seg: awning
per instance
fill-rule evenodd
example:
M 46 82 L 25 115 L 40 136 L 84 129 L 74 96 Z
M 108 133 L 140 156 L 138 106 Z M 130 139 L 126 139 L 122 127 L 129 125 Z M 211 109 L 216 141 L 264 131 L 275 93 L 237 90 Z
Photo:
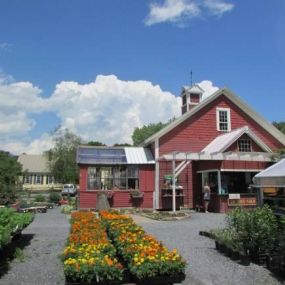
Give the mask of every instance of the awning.
M 253 180 L 256 187 L 284 187 L 285 183 L 285 159 L 283 159 L 278 162 L 264 170 L 254 176 Z

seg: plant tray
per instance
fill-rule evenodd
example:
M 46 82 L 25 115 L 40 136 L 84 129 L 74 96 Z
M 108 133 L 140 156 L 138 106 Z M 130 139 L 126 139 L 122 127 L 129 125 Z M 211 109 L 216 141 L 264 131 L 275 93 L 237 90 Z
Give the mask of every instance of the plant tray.
M 175 283 L 181 283 L 184 279 L 185 281 L 185 274 L 183 273 L 179 273 L 181 274 L 173 275 L 164 275 L 153 277 L 149 277 L 144 279 L 140 279 L 134 276 L 132 276 L 131 281 L 135 282 L 138 285 L 171 285 Z
M 125 283 L 125 281 L 115 281 L 117 280 L 109 281 L 101 281 L 97 282 L 95 281 L 90 283 L 82 282 L 75 282 L 66 280 L 65 283 L 67 285 L 121 285 Z

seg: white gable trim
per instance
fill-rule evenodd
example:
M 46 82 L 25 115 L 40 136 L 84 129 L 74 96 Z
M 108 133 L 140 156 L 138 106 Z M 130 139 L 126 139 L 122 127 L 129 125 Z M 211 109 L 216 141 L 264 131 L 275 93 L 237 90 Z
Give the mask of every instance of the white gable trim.
M 199 104 L 167 126 L 161 130 L 144 141 L 141 145 L 146 145 L 152 142 L 157 138 L 160 138 L 166 134 L 180 124 L 198 112 L 217 98 L 222 95 L 224 95 L 257 123 L 277 140 L 282 144 L 285 145 L 285 135 L 283 134 L 276 128 L 270 123 L 263 118 L 256 112 L 252 109 L 231 91 L 227 88 L 222 88 L 224 89 L 220 89 L 210 96 L 204 100 Z

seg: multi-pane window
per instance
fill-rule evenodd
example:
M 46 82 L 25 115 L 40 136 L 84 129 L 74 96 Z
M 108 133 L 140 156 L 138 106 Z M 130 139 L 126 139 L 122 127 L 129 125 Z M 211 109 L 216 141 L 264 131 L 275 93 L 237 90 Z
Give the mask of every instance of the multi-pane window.
M 105 166 L 89 167 L 88 172 L 87 185 L 89 190 L 95 190 L 102 189 L 106 190 L 111 189 L 128 189 L 132 188 L 135 189 L 139 187 L 139 181 L 138 166 L 134 166 L 128 165 L 130 166 Z
M 220 131 L 224 131 L 226 132 L 231 130 L 230 112 L 230 109 L 222 108 L 218 108 L 217 111 L 217 130 Z
M 33 178 L 33 176 L 31 175 L 28 175 L 24 176 L 24 183 L 27 184 L 32 184 Z
M 55 182 L 54 177 L 52 175 L 48 175 L 47 178 L 47 184 L 54 184 Z
M 239 140 L 238 141 L 238 151 L 241 152 L 251 152 L 252 150 L 251 144 L 251 140 L 247 139 L 241 139 Z
M 35 184 L 43 184 L 43 176 L 41 175 L 35 175 Z

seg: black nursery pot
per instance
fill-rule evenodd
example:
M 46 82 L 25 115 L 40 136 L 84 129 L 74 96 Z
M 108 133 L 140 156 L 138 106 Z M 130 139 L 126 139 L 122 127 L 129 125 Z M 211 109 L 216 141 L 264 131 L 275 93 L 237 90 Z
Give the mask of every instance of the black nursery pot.
M 180 273 L 176 275 L 163 275 L 145 278 L 146 279 L 140 279 L 135 276 L 132 276 L 130 280 L 136 283 L 136 285 L 172 285 L 176 283 L 181 283 L 184 279 L 185 281 L 185 275 L 184 273 Z
M 245 266 L 249 266 L 250 264 L 250 260 L 249 256 L 245 255 L 240 255 L 240 264 Z

